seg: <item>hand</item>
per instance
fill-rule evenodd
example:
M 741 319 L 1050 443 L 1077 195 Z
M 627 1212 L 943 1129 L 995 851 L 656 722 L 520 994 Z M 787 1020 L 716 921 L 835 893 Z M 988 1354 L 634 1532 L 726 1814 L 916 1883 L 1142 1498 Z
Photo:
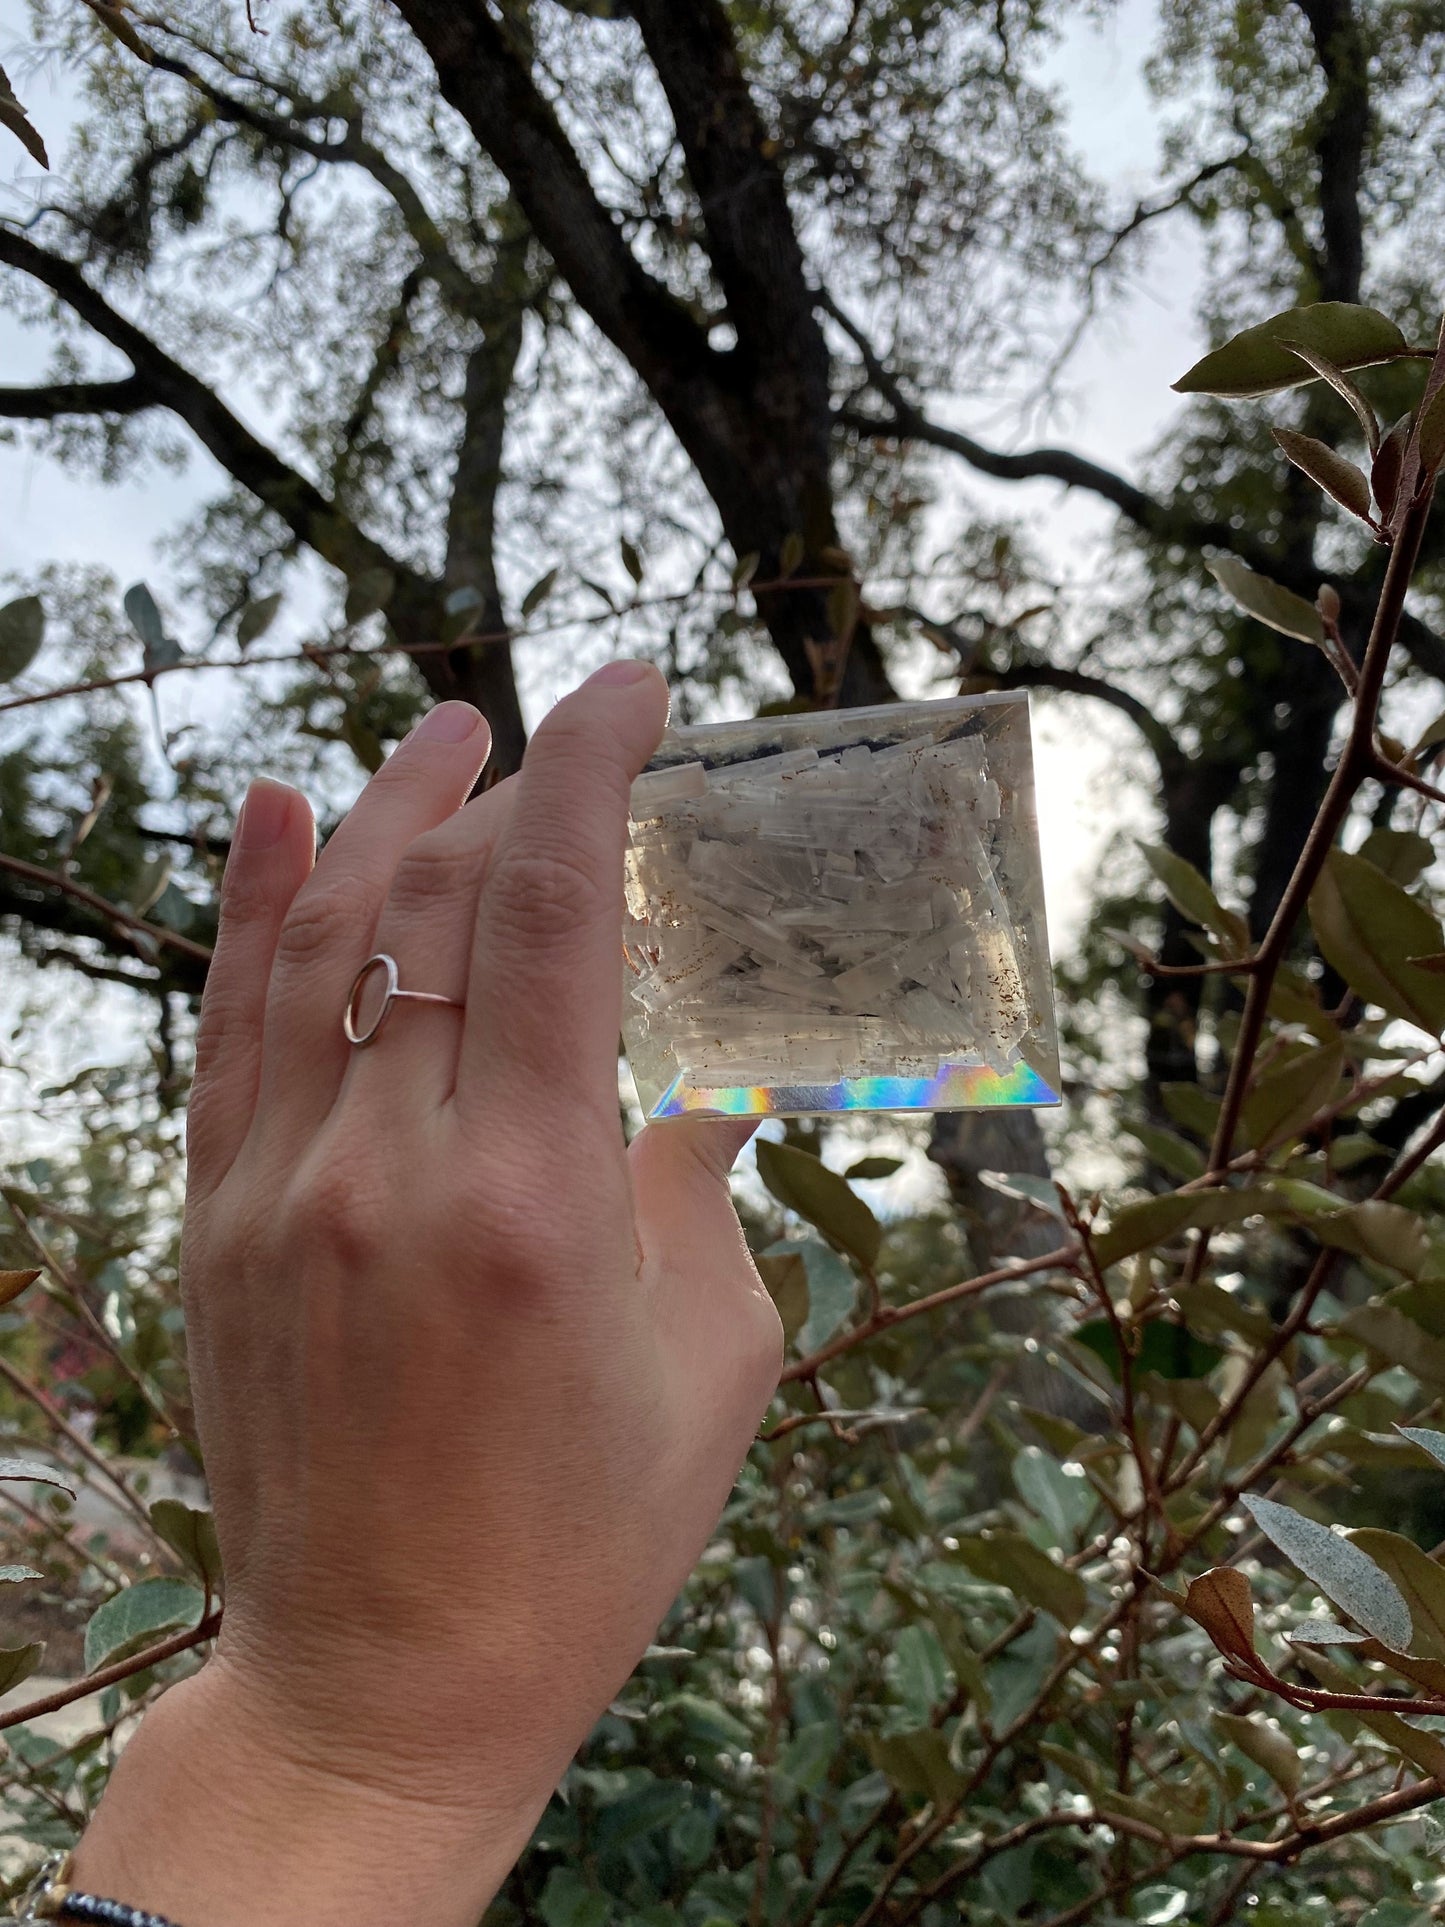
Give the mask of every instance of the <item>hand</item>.
M 215 1658 L 159 1703 L 128 1750 L 76 1862 L 79 1882 L 201 1927 L 311 1921 L 358 1927 L 404 1919 L 471 1927 L 525 1842 L 573 1752 L 629 1674 L 707 1540 L 777 1381 L 782 1337 L 730 1204 L 726 1173 L 751 1126 L 718 1119 L 653 1126 L 625 1148 L 615 1087 L 627 794 L 666 722 L 663 679 L 641 664 L 613 664 L 558 704 L 536 732 L 519 775 L 464 805 L 488 750 L 485 724 L 463 703 L 434 709 L 375 777 L 314 866 L 311 815 L 296 791 L 259 783 L 247 798 L 224 886 L 220 938 L 205 993 L 190 1122 L 183 1279 L 195 1400 L 226 1569 L 225 1619 Z M 348 1046 L 339 1022 L 352 977 L 375 950 L 395 956 L 402 986 L 465 999 L 465 1010 L 400 1002 L 368 1048 Z

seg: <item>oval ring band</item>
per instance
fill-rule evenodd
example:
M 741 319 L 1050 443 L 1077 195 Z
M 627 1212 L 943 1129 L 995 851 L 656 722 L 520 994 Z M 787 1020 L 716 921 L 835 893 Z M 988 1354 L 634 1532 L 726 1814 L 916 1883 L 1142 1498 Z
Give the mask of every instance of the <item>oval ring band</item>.
M 464 1008 L 463 1002 L 440 994 L 407 990 L 400 988 L 397 961 L 387 953 L 376 953 L 364 963 L 353 982 L 343 1016 L 343 1029 L 348 1042 L 361 1048 L 374 1041 L 394 1002 L 401 999 Z M 385 989 L 377 1015 L 365 1029 L 359 1027 L 360 1002 L 369 979 L 378 968 L 385 974 Z

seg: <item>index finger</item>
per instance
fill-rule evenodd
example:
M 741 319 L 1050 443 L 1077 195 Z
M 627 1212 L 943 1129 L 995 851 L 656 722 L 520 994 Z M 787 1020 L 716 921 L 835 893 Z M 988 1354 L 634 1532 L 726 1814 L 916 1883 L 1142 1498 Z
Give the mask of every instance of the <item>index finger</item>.
M 582 1104 L 616 1114 L 616 1065 L 621 1003 L 624 858 L 630 786 L 659 743 L 667 719 L 667 688 L 661 673 L 644 662 L 610 662 L 554 707 L 534 734 L 524 757 L 514 808 L 480 897 L 455 1098 L 461 1116 L 481 1121 L 496 1105 L 515 1113 Z

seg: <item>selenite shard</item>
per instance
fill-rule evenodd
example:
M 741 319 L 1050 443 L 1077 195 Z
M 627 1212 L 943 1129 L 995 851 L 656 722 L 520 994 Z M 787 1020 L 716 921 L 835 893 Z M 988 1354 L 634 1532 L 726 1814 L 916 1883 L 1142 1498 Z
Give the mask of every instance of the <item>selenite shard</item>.
M 843 1110 L 924 1111 L 1058 1103 L 1060 1078 L 1034 800 L 1027 696 L 1011 692 L 982 697 L 673 729 L 634 786 L 626 884 L 624 1034 L 642 1108 L 649 1120 L 700 1111 L 797 1115 Z

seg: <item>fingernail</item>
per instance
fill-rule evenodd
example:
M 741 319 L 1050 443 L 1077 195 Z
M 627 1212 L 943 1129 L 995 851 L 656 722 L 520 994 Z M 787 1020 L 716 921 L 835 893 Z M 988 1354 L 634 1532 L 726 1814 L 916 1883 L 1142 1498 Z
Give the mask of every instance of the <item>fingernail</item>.
M 274 847 L 285 834 L 294 801 L 294 792 L 286 786 L 264 778 L 258 778 L 252 783 L 244 802 L 238 826 L 238 842 L 246 851 L 258 851 Z
M 587 680 L 589 684 L 599 686 L 622 686 L 636 683 L 655 671 L 649 662 L 633 659 L 623 659 L 609 662 L 593 673 Z
M 471 736 L 482 721 L 481 713 L 468 703 L 460 701 L 449 701 L 436 706 L 426 714 L 414 732 L 417 738 L 443 743 L 458 743 Z

